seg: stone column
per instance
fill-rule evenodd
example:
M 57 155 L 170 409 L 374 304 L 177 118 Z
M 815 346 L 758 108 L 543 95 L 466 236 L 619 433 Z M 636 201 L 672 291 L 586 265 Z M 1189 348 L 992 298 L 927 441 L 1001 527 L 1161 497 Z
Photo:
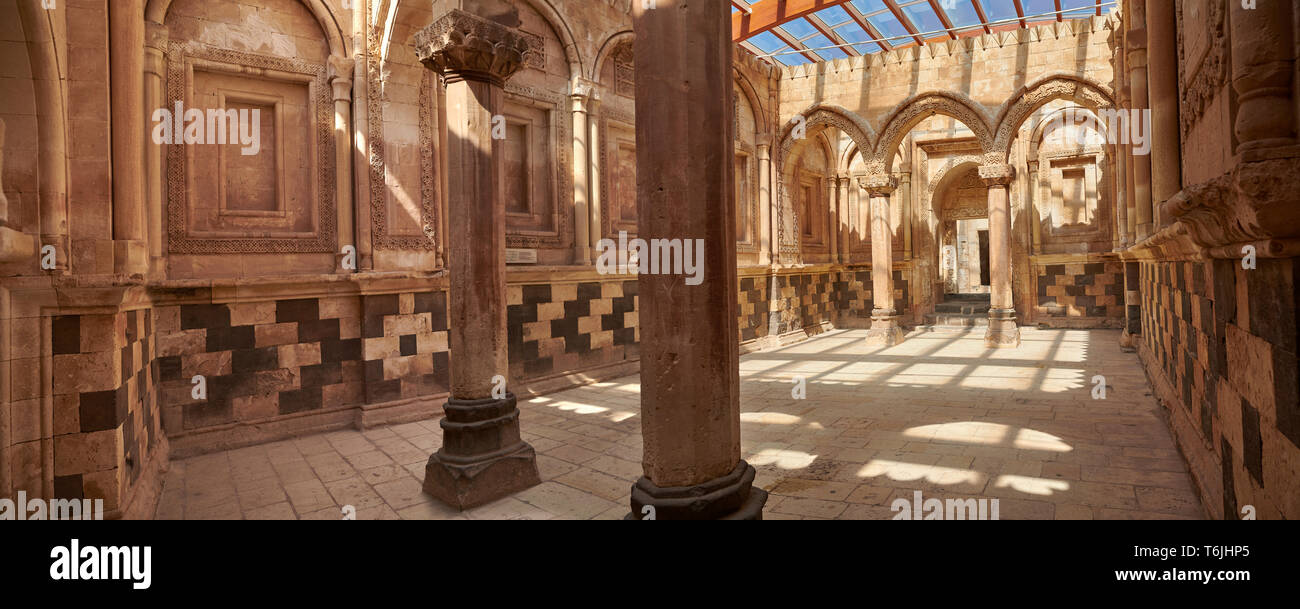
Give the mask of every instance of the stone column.
M 837 205 L 839 194 L 837 177 L 827 177 L 826 181 L 828 226 L 827 227 L 827 238 L 830 253 L 829 261 L 833 263 L 839 259 L 839 239 Z
M 145 127 L 144 96 L 144 0 L 121 0 L 109 4 L 109 29 L 112 52 L 109 59 L 112 93 L 110 97 L 112 149 L 113 235 L 115 242 L 114 271 L 125 274 L 141 274 L 148 271 L 148 257 L 144 218 L 144 159 L 145 141 L 150 130 Z
M 849 263 L 857 262 L 853 255 L 853 247 L 863 239 L 861 217 L 861 178 L 857 176 L 850 176 L 847 215 L 845 221 L 848 237 L 845 242 L 845 261 Z
M 773 229 L 774 215 L 772 205 L 772 192 L 770 187 L 771 171 L 770 144 L 762 143 L 757 146 L 758 182 L 759 205 L 761 218 L 760 229 L 760 256 L 759 263 L 765 265 L 772 264 L 776 258 L 774 250 L 775 244 L 771 237 Z M 769 136 L 760 134 L 760 139 L 765 141 Z
M 1019 347 L 1020 339 L 1012 291 L 1012 274 L 1011 213 L 1009 201 L 1009 187 L 1015 173 L 1013 165 L 988 165 L 979 167 L 980 177 L 988 188 L 989 250 L 991 286 L 991 307 L 989 313 L 989 327 L 986 333 L 985 342 L 987 347 Z
M 528 43 L 518 30 L 455 8 L 415 35 L 416 54 L 424 65 L 443 74 L 446 90 L 449 226 L 449 298 L 451 390 L 445 409 L 443 446 L 428 460 L 423 491 L 459 509 L 481 505 L 540 483 L 533 447 L 521 440 L 515 395 L 504 390 L 494 376 L 508 377 L 505 274 L 504 143 L 492 137 L 493 118 L 502 112 L 505 81 L 522 67 Z
M 572 94 L 569 96 L 573 121 L 572 172 L 575 228 L 573 263 L 579 265 L 590 265 L 592 261 L 592 234 L 599 234 L 599 228 L 591 224 L 590 199 L 591 185 L 589 181 L 590 159 L 589 139 L 591 135 L 588 123 L 589 107 L 593 85 L 583 79 L 576 79 L 572 85 Z
M 892 267 L 892 243 L 893 233 L 890 216 L 890 197 L 897 187 L 897 179 L 890 175 L 878 174 L 862 179 L 862 186 L 868 191 L 870 203 L 870 215 L 872 294 L 873 309 L 871 315 L 872 323 L 866 340 L 869 345 L 890 346 L 901 343 L 906 336 L 899 324 L 899 316 L 895 306 Z
M 731 28 L 730 5 L 719 2 L 659 0 L 655 6 L 633 1 L 636 89 L 635 99 L 638 176 L 638 233 L 642 239 L 678 239 L 695 245 L 695 257 L 705 271 L 698 285 L 691 285 L 690 276 L 679 274 L 639 275 L 641 342 L 641 411 L 644 442 L 643 475 L 631 488 L 631 519 L 760 519 L 767 493 L 752 486 L 755 470 L 740 457 L 738 346 L 736 339 L 736 253 Z
M 592 94 L 589 99 L 589 110 L 587 119 L 589 126 L 587 142 L 590 150 L 589 195 L 589 242 L 593 257 L 598 256 L 599 248 L 599 242 L 602 238 L 602 207 L 601 190 L 602 179 L 600 159 L 600 151 L 601 143 L 599 129 L 599 114 L 600 100 L 596 90 L 593 86 Z
M 1149 126 L 1151 139 L 1151 195 L 1153 209 L 1158 211 L 1162 204 L 1181 190 L 1181 129 L 1179 116 L 1178 61 L 1175 2 L 1155 1 L 1147 3 L 1147 12 L 1149 96 L 1152 120 Z M 1172 218 L 1153 218 L 1157 230 L 1161 225 L 1171 222 Z
M 1295 2 L 1257 2 L 1249 11 L 1236 3 L 1230 3 L 1228 19 L 1231 29 L 1231 76 L 1238 103 L 1234 128 L 1241 152 L 1296 144 L 1296 114 L 1293 81 L 1296 52 L 1294 10 Z
M 329 75 L 333 94 L 336 176 L 336 205 L 338 250 L 335 258 L 340 261 L 344 258 L 342 251 L 345 246 L 357 247 L 354 228 L 355 217 L 352 179 L 352 114 L 351 103 L 353 84 L 354 60 L 333 55 L 329 60 Z M 356 269 L 344 269 L 336 262 L 336 271 L 351 272 Z
M 163 148 L 150 137 L 145 140 L 145 193 L 151 275 L 165 275 L 165 248 L 163 228 L 164 220 L 164 187 L 166 179 L 163 173 Z M 144 93 L 147 116 L 152 116 L 153 110 L 164 107 L 165 50 L 168 38 L 168 29 L 162 25 L 146 21 L 146 41 L 144 63 Z
M 1125 5 L 1129 11 L 1128 28 L 1126 36 L 1126 56 L 1131 92 L 1131 109 L 1140 111 L 1149 109 L 1147 53 L 1146 48 L 1146 0 L 1135 0 Z M 1133 145 L 1128 145 L 1132 161 L 1137 239 L 1141 241 L 1153 233 L 1153 216 L 1151 192 L 1151 154 L 1139 155 L 1133 153 Z M 1142 125 L 1149 133 L 1150 125 Z M 1130 125 L 1130 129 L 1136 129 L 1138 125 Z
M 913 255 L 912 228 L 911 224 L 912 194 L 911 171 L 899 172 L 898 178 L 900 199 L 904 252 L 903 260 L 911 260 Z
M 838 255 L 834 262 L 843 263 L 847 262 L 849 257 L 849 240 L 848 205 L 850 184 L 851 180 L 848 175 L 842 175 L 837 178 L 838 186 L 838 195 L 835 210 L 835 223 L 838 246 Z

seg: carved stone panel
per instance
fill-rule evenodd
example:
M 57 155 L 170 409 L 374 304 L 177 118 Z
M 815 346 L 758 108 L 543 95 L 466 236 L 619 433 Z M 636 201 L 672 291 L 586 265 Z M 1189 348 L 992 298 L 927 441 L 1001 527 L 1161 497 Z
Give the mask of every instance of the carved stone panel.
M 210 47 L 192 42 L 173 42 L 170 48 L 167 78 L 167 111 L 175 113 L 178 103 L 184 110 L 231 110 L 257 111 L 258 120 L 227 121 L 226 145 L 187 143 L 180 137 L 167 146 L 167 227 L 169 252 L 179 254 L 334 252 L 336 246 L 335 179 L 332 104 L 325 65 L 294 59 L 283 59 Z M 229 131 L 232 125 L 259 137 L 256 147 L 245 146 Z M 218 122 L 204 120 L 203 128 L 211 132 Z

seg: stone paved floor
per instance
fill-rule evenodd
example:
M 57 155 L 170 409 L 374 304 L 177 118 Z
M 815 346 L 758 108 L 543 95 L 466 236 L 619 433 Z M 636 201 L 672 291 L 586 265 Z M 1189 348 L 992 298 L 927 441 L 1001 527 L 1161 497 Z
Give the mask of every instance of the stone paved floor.
M 912 499 L 918 489 L 926 499 L 998 498 L 1001 519 L 1200 518 L 1203 511 L 1135 355 L 1119 352 L 1117 330 L 1037 330 L 1025 328 L 1020 350 L 985 349 L 981 334 L 912 333 L 905 343 L 885 350 L 863 346 L 864 331 L 837 331 L 776 351 L 746 355 L 741 359 L 743 454 L 759 471 L 756 483 L 772 492 L 764 512 L 767 519 L 889 519 L 894 498 Z M 640 474 L 639 378 L 634 376 L 536 398 L 520 404 L 523 435 L 537 449 L 543 484 L 486 506 L 459 513 L 421 494 L 424 461 L 441 443 L 437 420 L 367 430 L 331 432 L 173 462 L 157 513 L 158 518 L 215 519 L 340 519 L 343 505 L 355 506 L 357 519 L 617 519 L 627 513 L 629 486 Z M 806 376 L 807 399 L 792 400 L 793 377 Z M 1094 374 L 1105 376 L 1106 400 L 1093 400 Z

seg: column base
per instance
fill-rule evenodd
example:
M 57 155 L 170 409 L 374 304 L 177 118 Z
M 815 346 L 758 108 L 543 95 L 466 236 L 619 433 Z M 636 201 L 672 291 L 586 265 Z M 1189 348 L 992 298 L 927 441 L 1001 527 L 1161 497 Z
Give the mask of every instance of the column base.
M 686 487 L 659 487 L 644 476 L 633 485 L 631 495 L 631 511 L 624 520 L 760 520 L 769 493 L 752 485 L 757 471 L 744 460 L 740 460 L 730 474 L 697 485 Z
M 462 400 L 451 397 L 445 406 L 446 416 L 440 424 L 444 431 L 443 446 L 428 459 L 423 487 L 424 492 L 445 503 L 462 510 L 486 504 L 539 484 L 540 480 L 534 449 L 519 437 L 518 411 L 514 394 L 502 399 Z
M 899 323 L 899 318 L 893 310 L 885 311 L 875 310 L 872 314 L 871 327 L 865 340 L 866 344 L 873 346 L 894 346 L 904 341 L 906 333 Z
M 989 325 L 985 337 L 985 346 L 991 348 L 1017 348 L 1020 344 L 1020 333 L 1014 309 L 989 309 Z
M 1130 353 L 1136 352 L 1136 342 L 1135 335 L 1130 333 L 1127 329 L 1124 329 L 1120 335 L 1119 344 L 1121 352 Z

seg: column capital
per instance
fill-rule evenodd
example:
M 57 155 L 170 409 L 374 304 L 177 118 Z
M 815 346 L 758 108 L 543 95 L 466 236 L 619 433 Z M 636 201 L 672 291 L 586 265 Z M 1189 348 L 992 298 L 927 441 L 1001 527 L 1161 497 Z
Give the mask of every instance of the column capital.
M 986 186 L 1006 186 L 1015 178 L 1015 170 L 1014 166 L 1007 164 L 1000 164 L 998 165 L 985 165 L 978 168 L 980 178 Z
M 492 82 L 500 85 L 524 67 L 525 55 L 531 52 L 527 39 L 517 30 L 488 19 L 457 9 L 452 9 L 416 34 L 413 42 L 417 57 L 426 67 L 451 77 Z
M 156 49 L 161 51 L 166 49 L 169 38 L 169 28 L 164 25 L 146 21 L 145 26 L 145 44 L 146 48 Z
M 892 194 L 898 185 L 898 180 L 893 175 L 885 174 L 875 174 L 859 178 L 859 186 L 867 190 L 870 196 L 875 197 L 887 197 Z
M 576 100 L 580 98 L 586 101 L 597 101 L 599 98 L 599 87 L 598 83 L 582 77 L 575 77 L 570 84 L 571 93 L 570 98 Z

